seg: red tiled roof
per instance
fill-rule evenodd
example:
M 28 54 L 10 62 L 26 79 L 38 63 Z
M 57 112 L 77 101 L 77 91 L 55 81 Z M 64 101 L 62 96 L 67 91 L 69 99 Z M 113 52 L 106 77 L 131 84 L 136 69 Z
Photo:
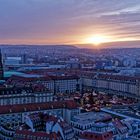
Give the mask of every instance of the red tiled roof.
M 134 77 L 136 76 L 131 77 L 133 76 L 129 76 L 115 75 L 109 75 L 101 74 L 97 77 L 100 79 L 106 79 L 110 80 L 108 79 L 112 80 L 116 80 L 127 81 L 136 82 L 137 80 L 140 81 L 140 77 Z
M 121 81 L 119 80 L 124 81 L 128 81 L 133 82 L 140 81 L 140 77 L 132 76 L 117 75 L 108 74 L 104 74 L 90 73 L 83 73 L 83 78 L 84 76 L 92 78 L 94 77 L 95 78 L 96 76 L 96 79 L 100 79 L 111 80 L 116 80 Z
M 66 80 L 75 79 L 79 79 L 79 77 L 75 75 L 68 76 L 70 75 L 66 76 L 51 76 L 45 75 L 42 77 L 36 78 L 38 77 L 34 77 L 32 78 L 28 77 L 16 76 L 14 75 L 8 79 L 6 83 L 9 84 L 18 84 L 23 83 L 24 84 L 36 81 L 49 81 L 53 80 L 51 81 L 56 80 Z
M 113 138 L 113 134 L 111 131 L 109 132 L 98 133 L 94 132 L 85 132 L 82 134 L 81 134 L 80 138 L 82 138 L 84 140 L 111 140 Z
M 29 87 L 36 83 L 36 81 L 51 81 L 53 82 L 55 80 L 69 80 L 78 79 L 78 77 L 76 76 L 51 76 L 48 78 L 49 77 L 45 78 L 47 77 L 33 78 L 27 78 L 18 76 L 15 76 L 11 77 L 11 78 L 7 80 L 6 84 L 9 85 L 13 85 L 13 86 L 22 88 L 23 87 Z M 42 91 L 44 88 L 41 87 L 41 85 L 37 87 L 36 90 L 38 91 Z
M 0 106 L 0 114 L 16 113 L 21 112 L 26 112 L 35 111 L 42 110 L 53 109 L 66 108 L 70 109 L 74 109 L 78 107 L 76 102 L 72 100 L 67 100 L 69 101 L 60 101 L 62 102 L 57 101 L 53 102 L 39 103 L 24 104 L 16 105 L 8 105 Z
M 58 121 L 58 118 L 52 115 L 47 115 L 47 113 L 43 119 L 44 121 L 49 122 L 51 121 L 56 122 Z
M 32 140 L 31 136 L 32 138 L 32 135 L 35 139 L 35 136 L 37 140 L 41 140 L 40 136 L 41 137 L 46 137 L 50 139 L 51 140 L 53 139 L 56 140 L 62 136 L 58 133 L 53 132 L 49 134 L 45 132 L 34 132 L 26 130 L 16 130 L 15 137 L 14 135 L 14 140 L 20 140 L 18 139 L 23 140 Z M 23 135 L 24 137 L 25 138 L 22 137 Z
M 44 138 L 46 137 L 50 139 L 52 138 L 56 138 L 57 140 L 58 136 L 60 139 L 60 134 L 59 132 L 57 133 L 50 132 L 49 134 L 44 131 L 44 130 L 33 132 L 31 131 L 29 127 L 25 126 L 27 125 L 25 124 L 21 126 L 20 125 L 19 129 L 16 130 L 15 134 L 15 138 L 18 139 L 22 139 L 20 138 L 24 137 L 24 140 L 28 140 L 26 139 L 30 140 L 31 138 L 29 137 L 33 137 L 38 140 L 38 139 L 40 140 L 40 137 L 44 137 Z M 64 121 L 60 119 L 62 118 L 60 118 L 56 116 L 51 115 L 42 113 L 32 113 L 34 114 L 30 114 L 28 117 L 32 120 L 33 123 L 42 122 L 42 123 L 47 122 L 45 123 L 50 122 L 59 123 L 59 124 L 62 128 L 63 131 L 67 131 L 72 129 L 73 128 Z

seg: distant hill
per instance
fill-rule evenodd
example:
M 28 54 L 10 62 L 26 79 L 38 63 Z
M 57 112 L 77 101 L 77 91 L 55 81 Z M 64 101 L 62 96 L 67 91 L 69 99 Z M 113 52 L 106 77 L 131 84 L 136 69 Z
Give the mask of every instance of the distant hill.
M 72 45 L 0 45 L 1 50 L 2 48 L 2 53 L 4 54 L 8 54 L 8 56 L 21 56 L 23 54 L 36 55 L 34 54 L 38 55 L 36 54 L 40 55 L 44 55 L 49 53 L 57 55 L 55 54 L 59 53 L 60 55 L 64 53 L 66 53 L 64 54 L 68 53 L 72 52 L 70 53 L 76 52 L 78 48 Z
M 1 48 L 5 48 L 3 49 L 11 47 L 9 48 L 17 48 L 15 49 L 20 48 L 28 48 L 30 47 L 39 48 L 37 47 L 41 48 L 39 47 L 50 49 L 77 49 L 77 47 L 73 45 L 15 45 L 5 44 L 7 45 L 3 44 L 5 45 L 1 44 L 0 47 Z

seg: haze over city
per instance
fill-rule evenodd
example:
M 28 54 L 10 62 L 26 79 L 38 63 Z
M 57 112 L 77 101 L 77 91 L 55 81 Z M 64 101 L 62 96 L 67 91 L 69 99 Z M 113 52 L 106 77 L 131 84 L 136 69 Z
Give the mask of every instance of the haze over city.
M 140 0 L 0 0 L 0 140 L 140 140 Z

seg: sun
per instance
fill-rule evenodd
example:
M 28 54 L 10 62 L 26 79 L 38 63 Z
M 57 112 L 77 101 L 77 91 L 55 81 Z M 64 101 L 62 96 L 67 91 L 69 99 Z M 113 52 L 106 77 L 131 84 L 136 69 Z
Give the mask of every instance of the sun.
M 86 39 L 86 43 L 88 43 L 96 45 L 100 45 L 101 44 L 109 41 L 108 37 L 100 35 L 95 35 Z

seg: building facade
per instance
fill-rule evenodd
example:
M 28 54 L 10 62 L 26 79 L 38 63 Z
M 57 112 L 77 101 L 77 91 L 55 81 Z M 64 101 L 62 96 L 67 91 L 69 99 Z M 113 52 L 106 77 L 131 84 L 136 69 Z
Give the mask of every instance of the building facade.
M 130 97 L 140 96 L 140 78 L 134 77 L 125 76 L 115 75 L 95 74 L 93 75 L 85 75 L 81 78 L 83 90 L 89 89 L 94 90 L 106 92 L 112 94 L 117 94 L 123 96 L 132 96 Z
M 12 87 L 6 88 L 8 87 L 4 87 L 0 89 L 0 105 L 7 105 L 22 104 L 35 103 L 39 103 L 53 101 L 54 95 L 54 93 L 43 87 L 39 87 L 40 86 L 36 87 L 24 87 L 20 88 Z
M 79 77 L 75 76 L 46 76 L 45 78 L 45 76 L 37 78 L 38 77 L 31 78 L 27 76 L 26 77 L 20 76 L 14 76 L 10 78 L 7 82 L 8 85 L 13 85 L 17 87 L 22 85 L 23 86 L 28 86 L 34 84 L 41 84 L 43 85 L 55 94 L 58 93 L 73 93 L 77 91 L 78 89 L 79 91 Z
M 14 140 L 18 140 L 20 139 L 27 140 L 25 139 L 31 140 L 35 140 L 39 139 L 46 140 L 54 139 L 63 140 L 70 140 L 74 139 L 74 132 L 71 126 L 62 119 L 62 118 L 55 116 L 43 113 L 36 113 L 26 116 L 26 118 L 25 123 L 19 127 L 20 128 L 16 130 L 14 136 Z
M 62 117 L 66 122 L 70 123 L 71 120 L 73 116 L 79 114 L 80 112 L 80 111 L 77 105 L 74 101 L 70 100 L 69 101 L 53 102 L 42 103 L 26 104 L 21 104 L 17 106 L 18 105 L 11 105 L 1 106 L 0 115 L 0 122 L 1 126 L 0 137 L 1 140 L 11 140 L 10 138 L 14 135 L 13 131 L 10 131 L 11 127 L 14 131 L 15 130 L 22 124 L 26 121 L 26 116 L 30 115 L 32 113 L 46 113 L 51 115 L 55 115 L 59 117 Z

